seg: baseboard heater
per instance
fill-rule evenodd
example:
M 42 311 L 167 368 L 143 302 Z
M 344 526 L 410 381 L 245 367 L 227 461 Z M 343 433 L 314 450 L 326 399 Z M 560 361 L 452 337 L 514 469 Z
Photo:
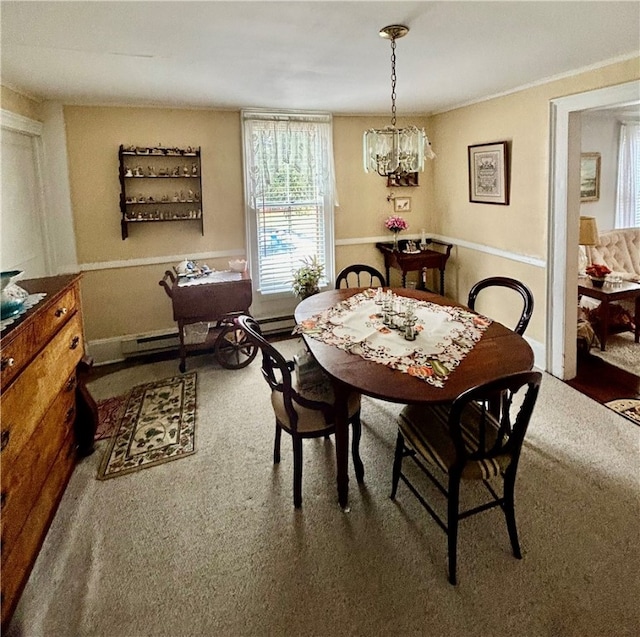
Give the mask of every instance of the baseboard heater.
M 124 339 L 121 342 L 121 348 L 123 356 L 135 356 L 148 353 L 153 353 L 168 350 L 176 350 L 179 346 L 179 340 L 178 331 L 169 333 L 149 336 L 144 336 L 136 338 Z
M 127 357 L 178 349 L 179 345 L 179 338 L 177 330 L 164 334 L 151 335 L 125 339 L 121 340 L 121 348 L 123 356 Z M 295 323 L 293 316 L 284 316 L 259 319 L 258 321 L 262 330 L 265 335 L 269 335 L 291 333 Z

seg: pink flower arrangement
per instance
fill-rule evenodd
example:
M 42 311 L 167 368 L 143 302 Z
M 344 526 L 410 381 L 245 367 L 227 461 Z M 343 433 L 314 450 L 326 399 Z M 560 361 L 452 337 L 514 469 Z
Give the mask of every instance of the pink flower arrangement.
M 408 228 L 408 224 L 403 218 L 399 216 L 394 215 L 387 218 L 384 223 L 386 228 L 392 232 L 397 233 Z

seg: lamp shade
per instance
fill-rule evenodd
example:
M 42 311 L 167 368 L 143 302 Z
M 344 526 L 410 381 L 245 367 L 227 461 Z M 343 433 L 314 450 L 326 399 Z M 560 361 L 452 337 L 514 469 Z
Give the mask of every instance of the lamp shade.
M 599 240 L 598 230 L 595 217 L 590 217 L 580 216 L 579 241 L 579 245 L 596 245 Z

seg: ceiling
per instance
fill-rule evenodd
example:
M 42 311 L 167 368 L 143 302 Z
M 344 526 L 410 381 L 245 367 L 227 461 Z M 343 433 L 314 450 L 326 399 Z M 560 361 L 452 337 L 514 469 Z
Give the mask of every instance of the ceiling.
M 207 1 L 36 2 L 1 0 L 1 83 L 34 98 L 81 104 L 156 106 L 235 109 L 243 107 L 326 110 L 337 114 L 383 114 L 391 112 L 391 44 L 377 35 L 385 25 L 398 23 L 410 26 L 410 34 L 397 41 L 397 114 L 438 112 L 602 63 L 640 54 L 640 2 L 476 2 L 330 1 L 283 2 Z

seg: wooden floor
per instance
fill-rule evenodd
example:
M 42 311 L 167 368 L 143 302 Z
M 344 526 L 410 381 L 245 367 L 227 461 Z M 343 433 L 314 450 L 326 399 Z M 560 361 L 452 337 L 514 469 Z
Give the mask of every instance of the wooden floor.
M 566 381 L 568 385 L 599 402 L 604 403 L 621 398 L 640 398 L 640 378 L 626 371 L 608 364 L 599 357 L 588 354 L 583 354 L 578 357 L 577 376 L 570 381 Z

